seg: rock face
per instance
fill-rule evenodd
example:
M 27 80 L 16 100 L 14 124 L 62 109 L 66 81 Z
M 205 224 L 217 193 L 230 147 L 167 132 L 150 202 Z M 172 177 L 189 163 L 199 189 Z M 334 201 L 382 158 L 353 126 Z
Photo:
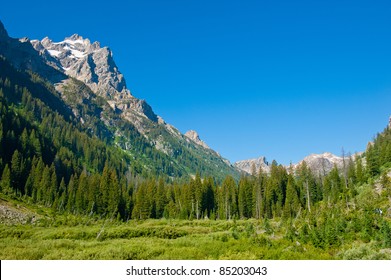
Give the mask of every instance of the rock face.
M 154 122 L 158 122 L 158 116 L 154 113 L 152 109 L 145 101 L 135 98 L 127 88 L 125 80 L 122 74 L 118 69 L 114 61 L 112 51 L 107 47 L 101 47 L 99 42 L 91 43 L 89 39 L 85 39 L 76 33 L 60 42 L 54 42 L 47 37 L 40 41 L 32 39 L 31 43 L 35 50 L 45 59 L 46 63 L 67 75 L 76 79 L 86 84 L 93 92 L 107 100 L 111 107 L 122 112 L 127 116 L 131 116 L 135 113 L 145 117 Z
M 199 145 L 205 148 L 206 149 L 210 149 L 210 148 L 205 142 L 201 140 L 197 132 L 193 130 L 189 130 L 191 131 L 187 131 L 184 135 L 189 139 L 198 145 Z
M 262 168 L 262 172 L 269 173 L 270 171 L 270 166 L 265 157 L 261 156 L 261 157 L 254 159 L 245 160 L 239 161 L 234 164 L 235 167 L 249 174 L 252 174 L 254 168 L 257 173 L 259 172 L 260 168 Z

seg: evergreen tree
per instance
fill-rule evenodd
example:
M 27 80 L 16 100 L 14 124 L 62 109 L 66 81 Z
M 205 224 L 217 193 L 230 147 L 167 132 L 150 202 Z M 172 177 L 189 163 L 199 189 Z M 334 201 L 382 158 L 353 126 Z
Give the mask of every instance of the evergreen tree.
M 22 156 L 18 150 L 15 150 L 15 151 L 12 156 L 11 163 L 11 181 L 14 188 L 17 193 L 21 194 L 23 189 L 22 187 L 23 171 L 24 171 L 23 160 Z M 24 183 L 23 186 L 24 188 Z
M 2 173 L 1 182 L 0 187 L 1 185 L 1 191 L 5 194 L 9 195 L 13 193 L 13 191 L 11 185 L 11 172 L 9 167 L 8 164 L 6 164 Z
M 370 143 L 367 148 L 366 152 L 365 152 L 367 164 L 367 169 L 368 175 L 372 177 L 378 174 L 379 172 L 379 158 L 378 151 L 375 149 L 374 145 Z
M 249 218 L 252 216 L 253 208 L 253 186 L 249 180 L 248 177 L 242 177 L 239 182 L 238 197 L 238 204 L 239 216 L 242 218 Z
M 218 191 L 218 197 L 219 215 L 220 219 L 231 219 L 235 216 L 237 215 L 237 189 L 235 181 L 232 176 L 227 176 L 224 180 L 221 186 Z
M 296 187 L 295 181 L 292 174 L 288 175 L 288 181 L 287 185 L 286 198 L 284 207 L 283 216 L 286 218 L 292 218 L 296 216 L 300 207 L 300 203 L 297 190 Z

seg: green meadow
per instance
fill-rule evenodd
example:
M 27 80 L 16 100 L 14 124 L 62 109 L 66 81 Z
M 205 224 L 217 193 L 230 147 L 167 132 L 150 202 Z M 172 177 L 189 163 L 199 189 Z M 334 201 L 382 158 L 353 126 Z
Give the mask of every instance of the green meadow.
M 35 260 L 113 260 L 163 260 L 187 259 L 198 260 L 211 259 L 215 260 L 228 259 L 270 259 L 274 260 L 305 259 L 391 259 L 391 250 L 383 248 L 381 240 L 374 240 L 365 242 L 354 240 L 327 246 L 315 244 L 311 237 L 307 240 L 292 232 L 292 226 L 280 220 L 232 220 L 228 221 L 206 220 L 169 220 L 165 219 L 123 222 L 88 218 L 69 215 L 62 215 L 48 218 L 42 217 L 33 224 L 0 224 L 0 259 Z

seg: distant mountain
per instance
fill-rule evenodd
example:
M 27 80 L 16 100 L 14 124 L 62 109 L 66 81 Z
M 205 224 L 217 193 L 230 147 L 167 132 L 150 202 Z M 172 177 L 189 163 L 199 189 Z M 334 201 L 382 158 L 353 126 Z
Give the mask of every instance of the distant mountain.
M 249 174 L 252 174 L 254 170 L 258 173 L 261 167 L 262 171 L 262 172 L 269 173 L 270 171 L 270 166 L 265 157 L 261 156 L 261 157 L 255 159 L 251 159 L 239 161 L 235 163 L 234 162 L 234 166 L 243 171 Z
M 61 101 L 49 103 L 49 106 L 64 107 L 69 110 L 71 117 L 90 133 L 102 139 L 109 145 L 113 145 L 122 150 L 139 162 L 146 171 L 151 170 L 164 173 L 170 176 L 190 176 L 199 171 L 204 177 L 209 175 L 222 178 L 229 174 L 239 177 L 239 171 L 227 161 L 201 141 L 197 133 L 191 132 L 184 135 L 173 126 L 165 122 L 161 117 L 156 115 L 150 105 L 144 100 L 139 99 L 133 96 L 127 87 L 125 79 L 114 61 L 112 51 L 107 47 L 101 47 L 100 42 L 92 42 L 76 34 L 59 42 L 54 42 L 47 37 L 42 40 L 16 39 L 10 37 L 0 21 L 0 54 L 16 68 L 20 71 L 30 71 L 37 74 L 51 83 L 55 88 Z M 153 158 L 159 158 L 158 162 Z M 134 136 L 129 137 L 130 133 Z
M 304 162 L 305 162 L 314 174 L 322 174 L 320 175 L 328 174 L 333 168 L 335 165 L 338 169 L 342 169 L 344 165 L 347 166 L 349 162 L 349 157 L 340 157 L 328 152 L 321 154 L 312 154 L 306 157 L 301 161 L 298 163 L 293 165 L 293 170 L 297 169 L 298 166 Z
M 328 152 L 321 154 L 312 154 L 306 157 L 302 160 L 297 163 L 292 165 L 293 170 L 296 170 L 304 161 L 314 174 L 319 174 L 323 175 L 327 174 L 332 170 L 335 165 L 338 169 L 342 169 L 344 165 L 347 166 L 349 162 L 350 158 L 348 157 L 340 157 Z M 270 173 L 270 166 L 264 157 L 258 157 L 260 158 L 239 161 L 234 164 L 237 168 L 251 175 L 254 167 L 258 173 L 260 167 L 264 173 Z M 361 153 L 356 154 L 352 156 L 354 158 Z M 289 169 L 289 166 L 285 167 Z

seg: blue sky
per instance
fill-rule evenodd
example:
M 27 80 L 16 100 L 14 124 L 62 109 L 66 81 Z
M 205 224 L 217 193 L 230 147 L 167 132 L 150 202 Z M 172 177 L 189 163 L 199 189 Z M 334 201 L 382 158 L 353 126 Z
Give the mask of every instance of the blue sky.
M 76 33 L 110 47 L 120 71 L 125 75 L 128 87 L 136 97 L 147 100 L 156 112 L 182 132 L 192 129 L 198 131 L 202 139 L 232 162 L 264 155 L 270 161 L 274 159 L 281 163 L 297 162 L 310 153 L 330 152 L 340 155 L 343 147 L 346 152 L 362 151 L 371 139 L 386 126 L 391 112 L 391 1 L 334 0 L 320 1 L 201 1 L 114 1 L 2 1 L 0 17 L 11 37 L 28 37 L 32 39 L 41 39 L 47 36 L 57 42 Z

